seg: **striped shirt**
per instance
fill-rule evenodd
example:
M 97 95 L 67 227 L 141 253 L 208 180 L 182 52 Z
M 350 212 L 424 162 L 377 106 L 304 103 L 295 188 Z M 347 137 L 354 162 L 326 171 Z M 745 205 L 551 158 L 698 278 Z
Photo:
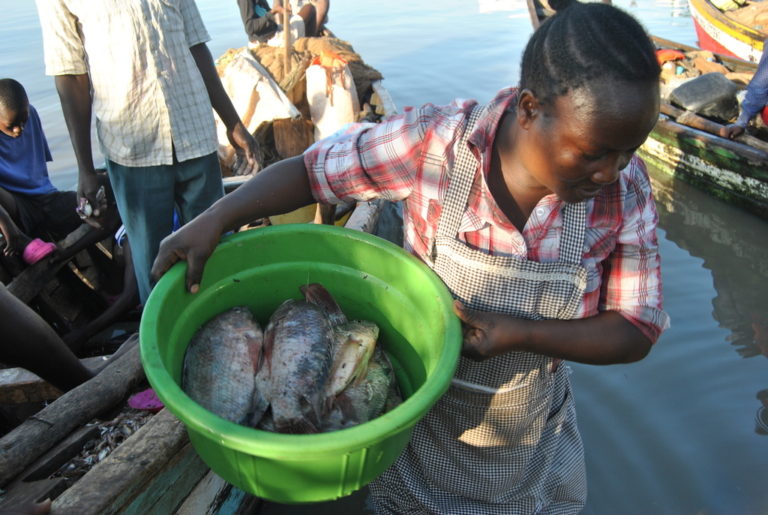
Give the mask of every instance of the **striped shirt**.
M 458 129 L 469 115 L 476 101 L 458 100 L 446 106 L 425 105 L 417 109 L 412 108 L 379 124 L 359 124 L 341 134 L 318 142 L 305 152 L 304 157 L 314 195 L 318 201 L 331 203 L 382 198 L 394 201 L 403 200 L 404 247 L 425 261 L 436 233 L 441 207 L 447 191 L 448 172 L 454 161 L 452 146 Z M 583 262 L 588 274 L 588 285 L 577 316 L 581 319 L 604 311 L 618 311 L 654 342 L 669 324 L 668 317 L 662 310 L 662 290 L 659 254 L 655 229 L 658 219 L 646 169 L 642 161 L 635 156 L 616 182 L 603 188 L 597 196 L 587 201 L 587 227 Z M 499 92 L 479 120 L 468 142 L 480 164 L 457 237 L 472 248 L 494 255 L 516 256 L 539 262 L 557 262 L 563 220 L 560 213 L 563 203 L 554 193 L 541 199 L 531 214 L 522 233 L 507 219 L 493 199 L 487 181 L 496 130 L 504 110 L 515 110 L 517 90 L 509 88 Z
M 36 0 L 43 36 L 46 75 L 66 75 L 89 74 L 93 90 L 93 107 L 98 135 L 103 154 L 109 159 L 124 166 L 153 166 L 173 163 L 173 150 L 179 162 L 214 153 L 217 148 L 217 139 L 211 103 L 204 83 L 189 48 L 210 39 L 193 0 Z

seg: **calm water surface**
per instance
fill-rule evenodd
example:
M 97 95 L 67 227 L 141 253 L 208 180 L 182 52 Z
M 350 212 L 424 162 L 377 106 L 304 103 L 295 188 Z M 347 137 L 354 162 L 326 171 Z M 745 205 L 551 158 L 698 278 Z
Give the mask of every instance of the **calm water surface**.
M 652 171 L 661 223 L 659 231 L 665 288 L 665 306 L 673 322 L 649 357 L 638 364 L 603 367 L 572 365 L 579 420 L 586 448 L 590 488 L 587 514 L 767 514 L 768 506 L 768 435 L 758 427 L 759 392 L 768 388 L 768 223 L 706 196 L 682 182 Z M 523 0 L 373 2 L 369 0 L 332 0 L 330 28 L 352 43 L 365 60 L 384 74 L 386 85 L 398 106 L 448 102 L 456 96 L 488 101 L 498 89 L 517 82 L 519 58 L 532 29 Z M 41 37 L 33 2 L 1 0 L 0 75 L 20 79 L 40 113 L 55 160 L 50 167 L 55 184 L 64 189 L 75 185 L 74 159 L 52 79 L 43 75 Z M 616 4 L 635 14 L 653 34 L 690 44 L 696 41 L 686 4 L 678 0 L 622 0 Z M 245 43 L 234 1 L 202 0 L 198 3 L 213 40 L 208 44 L 214 56 Z M 302 513 L 318 513 L 308 507 Z

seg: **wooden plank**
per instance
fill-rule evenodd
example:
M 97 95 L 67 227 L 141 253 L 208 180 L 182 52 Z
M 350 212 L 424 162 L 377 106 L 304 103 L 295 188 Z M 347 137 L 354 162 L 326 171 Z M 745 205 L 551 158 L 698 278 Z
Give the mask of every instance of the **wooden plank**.
M 55 478 L 29 482 L 20 482 L 7 490 L 0 503 L 0 513 L 17 513 L 13 508 L 23 505 L 27 505 L 42 501 L 48 498 L 53 498 L 57 496 L 66 489 L 66 480 L 63 478 Z
M 377 220 L 380 213 L 382 204 L 388 201 L 381 199 L 377 199 L 369 202 L 359 202 L 345 225 L 348 228 L 370 233 L 375 229 Z
M 134 345 L 94 378 L 68 392 L 0 439 L 0 487 L 6 484 L 31 463 L 74 430 L 123 400 L 133 387 L 145 379 L 139 356 L 138 335 L 128 338 Z
M 157 506 L 158 513 L 171 513 L 176 506 L 169 506 L 175 502 L 177 506 L 205 473 L 207 469 L 191 447 L 183 424 L 165 408 L 60 496 L 53 503 L 53 513 L 76 513 L 80 515 L 116 513 L 152 513 Z
M 57 471 L 67 462 L 80 453 L 83 448 L 85 443 L 99 435 L 99 427 L 96 425 L 87 425 L 78 429 L 71 434 L 64 440 L 35 462 L 24 472 L 20 475 L 23 481 L 32 481 L 45 479 Z
M 16 367 L 12 368 L 0 369 L 0 404 L 16 404 L 28 402 L 38 402 L 54 400 L 61 396 L 62 392 L 45 381 L 35 374 L 23 368 Z M 99 356 L 80 359 L 81 363 L 89 369 L 94 370 L 108 360 L 110 356 Z
M 273 120 L 273 127 L 276 150 L 281 158 L 284 159 L 302 154 L 314 141 L 314 126 L 311 120 L 301 118 L 299 119 L 286 118 Z
M 222 501 L 226 499 L 233 487 L 223 479 L 210 470 L 198 483 L 189 495 L 179 507 L 174 515 L 211 515 L 216 513 Z
M 251 515 L 258 512 L 259 508 L 264 504 L 263 500 L 247 493 L 231 485 L 210 470 L 198 484 L 173 515 Z

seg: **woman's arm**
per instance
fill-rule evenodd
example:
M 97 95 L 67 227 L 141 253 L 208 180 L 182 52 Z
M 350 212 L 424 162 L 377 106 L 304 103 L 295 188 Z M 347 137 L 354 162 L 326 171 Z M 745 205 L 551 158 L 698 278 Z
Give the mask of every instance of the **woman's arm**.
M 607 311 L 591 317 L 574 320 L 526 320 L 506 315 L 470 310 L 457 301 L 454 305 L 454 311 L 462 320 L 464 328 L 463 354 L 471 359 L 482 360 L 512 351 L 524 351 L 582 363 L 599 364 L 629 363 L 643 359 L 650 350 L 652 343 L 637 327 L 617 312 Z

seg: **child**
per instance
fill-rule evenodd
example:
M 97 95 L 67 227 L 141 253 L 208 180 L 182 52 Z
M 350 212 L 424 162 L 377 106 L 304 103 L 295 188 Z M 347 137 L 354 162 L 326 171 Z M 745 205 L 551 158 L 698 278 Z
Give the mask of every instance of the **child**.
M 315 201 L 330 203 L 379 197 L 403 202 L 405 248 L 418 256 L 440 276 L 455 297 L 454 309 L 464 325 L 463 353 L 450 389 L 414 428 L 410 443 L 393 465 L 369 486 L 375 511 L 382 514 L 463 513 L 481 514 L 578 513 L 586 502 L 585 461 L 567 369 L 557 364 L 564 359 L 593 364 L 627 363 L 644 358 L 669 322 L 662 308 L 661 274 L 655 228 L 657 217 L 646 168 L 634 154 L 657 122 L 659 110 L 659 68 L 652 43 L 636 19 L 609 4 L 576 3 L 553 16 L 533 34 L 522 58 L 520 87 L 501 90 L 486 107 L 465 99 L 446 106 L 426 105 L 346 135 L 320 141 L 299 157 L 279 162 L 265 170 L 163 241 L 152 272 L 158 278 L 175 260 L 187 259 L 187 289 L 197 292 L 204 264 L 216 246 L 220 235 L 251 220 L 288 211 Z
M 56 245 L 36 237 L 50 234 L 54 239 L 62 238 L 82 224 L 76 213 L 76 193 L 72 191 L 60 192 L 50 182 L 46 163 L 52 159 L 37 111 L 29 102 L 23 86 L 12 78 L 0 79 L 0 229 L 5 239 L 4 254 L 8 256 L 20 255 L 27 264 L 33 264 L 56 250 Z

